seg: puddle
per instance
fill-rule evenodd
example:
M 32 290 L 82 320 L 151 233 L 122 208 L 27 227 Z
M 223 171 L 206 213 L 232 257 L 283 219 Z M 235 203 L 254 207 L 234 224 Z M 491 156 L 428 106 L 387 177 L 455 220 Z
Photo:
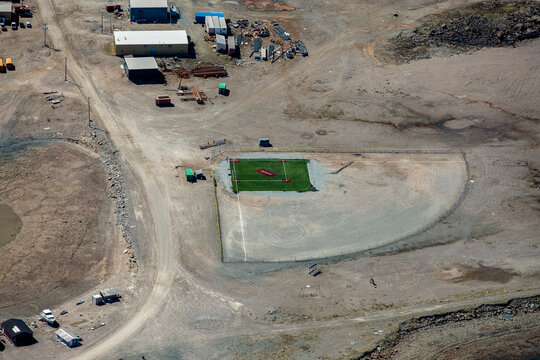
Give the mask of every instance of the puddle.
M 468 119 L 455 119 L 447 122 L 444 125 L 448 128 L 456 130 L 464 129 L 469 127 L 475 125 L 475 121 Z
M 510 269 L 504 269 L 495 267 L 485 266 L 479 263 L 477 267 L 461 264 L 455 264 L 452 266 L 446 267 L 440 270 L 439 271 L 439 278 L 446 281 L 457 283 L 469 280 L 489 281 L 491 282 L 506 283 L 519 274 Z
M 22 222 L 18 215 L 9 206 L 4 204 L 0 204 L 0 247 L 1 247 L 7 244 L 11 241 L 14 240 L 16 236 L 20 231 L 22 227 Z

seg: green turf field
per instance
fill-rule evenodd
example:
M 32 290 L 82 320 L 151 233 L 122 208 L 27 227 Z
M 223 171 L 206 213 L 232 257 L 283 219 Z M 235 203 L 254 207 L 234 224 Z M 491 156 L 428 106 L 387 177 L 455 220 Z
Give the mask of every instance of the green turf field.
M 303 159 L 229 159 L 233 191 L 301 191 L 299 192 L 311 191 L 311 185 L 307 165 L 307 161 Z

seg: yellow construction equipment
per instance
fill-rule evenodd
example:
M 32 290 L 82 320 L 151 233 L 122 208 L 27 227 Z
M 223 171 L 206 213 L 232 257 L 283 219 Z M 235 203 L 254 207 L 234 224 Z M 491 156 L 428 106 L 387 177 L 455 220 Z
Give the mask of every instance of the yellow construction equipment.
M 14 70 L 15 68 L 12 62 L 12 59 L 10 58 L 6 58 L 6 68 L 9 70 Z
M 6 72 L 6 68 L 4 64 L 2 59 L 0 57 L 0 72 Z

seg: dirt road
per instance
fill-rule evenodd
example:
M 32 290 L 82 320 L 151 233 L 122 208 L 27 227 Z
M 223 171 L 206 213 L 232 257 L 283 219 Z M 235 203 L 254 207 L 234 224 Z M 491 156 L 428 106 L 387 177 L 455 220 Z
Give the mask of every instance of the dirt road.
M 137 177 L 149 209 L 145 214 L 145 223 L 154 225 L 148 228 L 149 233 L 143 235 L 154 240 L 157 248 L 155 260 L 157 267 L 154 277 L 152 290 L 144 303 L 136 313 L 109 337 L 87 352 L 80 355 L 78 359 L 92 359 L 102 357 L 128 339 L 150 319 L 162 306 L 163 301 L 167 298 L 166 294 L 173 281 L 173 271 L 176 265 L 173 256 L 172 246 L 173 237 L 170 232 L 169 215 L 164 206 L 165 202 L 162 196 L 159 185 L 143 165 L 150 163 L 145 155 L 134 143 L 129 141 L 126 135 L 130 133 L 115 116 L 102 99 L 91 77 L 81 66 L 77 57 L 72 54 L 70 48 L 56 19 L 54 6 L 51 0 L 39 2 L 42 19 L 49 25 L 49 35 L 55 48 L 61 49 L 63 54 L 70 62 L 69 76 L 80 86 L 81 93 L 92 100 L 92 108 L 101 125 L 106 128 L 115 144 L 124 156 L 125 161 Z

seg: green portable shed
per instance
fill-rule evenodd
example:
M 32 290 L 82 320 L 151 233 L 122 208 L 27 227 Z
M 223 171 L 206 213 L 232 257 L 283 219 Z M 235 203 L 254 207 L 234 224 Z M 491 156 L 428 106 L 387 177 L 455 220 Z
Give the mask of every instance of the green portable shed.
M 195 181 L 195 177 L 194 173 L 192 169 L 186 169 L 185 173 L 186 175 L 186 180 L 191 182 Z
M 219 94 L 225 95 L 226 91 L 226 83 L 222 83 L 224 82 L 220 83 L 219 88 Z

